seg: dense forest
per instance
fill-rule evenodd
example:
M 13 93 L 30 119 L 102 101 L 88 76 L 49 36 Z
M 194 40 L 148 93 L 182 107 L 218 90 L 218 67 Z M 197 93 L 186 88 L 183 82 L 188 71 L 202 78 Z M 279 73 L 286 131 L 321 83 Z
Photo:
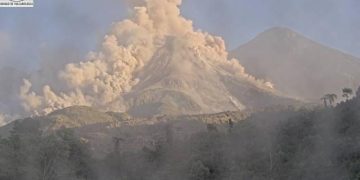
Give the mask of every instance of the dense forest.
M 120 180 L 185 180 L 237 180 L 241 179 L 264 180 L 290 180 L 305 179 L 322 180 L 335 179 L 339 180 L 360 179 L 360 91 L 355 96 L 333 106 L 296 109 L 291 107 L 281 110 L 264 111 L 255 113 L 245 120 L 237 121 L 230 118 L 225 124 L 203 124 L 205 130 L 193 134 L 185 138 L 176 138 L 171 123 L 155 124 L 151 126 L 160 126 L 164 135 L 156 138 L 150 146 L 146 146 L 136 151 L 123 151 L 122 138 L 114 138 L 112 150 L 100 158 L 93 155 L 91 146 L 71 129 L 62 129 L 51 133 L 42 131 L 39 124 L 32 120 L 16 122 L 9 136 L 0 139 L 0 180 Z M 225 127 L 225 130 L 219 130 L 219 126 Z

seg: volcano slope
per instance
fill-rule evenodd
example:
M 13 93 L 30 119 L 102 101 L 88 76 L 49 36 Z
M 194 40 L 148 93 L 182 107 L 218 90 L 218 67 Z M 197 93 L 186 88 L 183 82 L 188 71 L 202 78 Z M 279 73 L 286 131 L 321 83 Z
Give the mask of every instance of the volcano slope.
M 280 91 L 293 97 L 314 102 L 318 102 L 320 97 L 328 93 L 338 93 L 339 89 L 347 87 L 356 89 L 360 83 L 360 59 L 332 48 L 327 47 L 308 38 L 288 28 L 280 27 L 274 27 L 260 34 L 252 40 L 236 49 L 230 52 L 230 56 L 238 59 L 240 63 L 244 66 L 249 73 L 259 78 L 270 80 L 274 83 L 274 87 Z
M 97 52 L 90 53 L 88 59 L 81 62 L 68 64 L 63 70 L 59 72 L 59 77 L 50 84 L 42 84 L 39 88 L 37 83 L 25 80 L 20 93 L 22 104 L 29 114 L 42 115 L 58 109 L 62 109 L 70 106 L 83 105 L 92 107 L 105 111 L 128 112 L 135 116 L 143 117 L 162 114 L 191 114 L 214 113 L 229 110 L 240 110 L 266 107 L 274 105 L 287 105 L 295 102 L 284 96 L 272 87 L 271 83 L 255 78 L 246 72 L 242 65 L 235 59 L 229 59 L 223 39 L 194 29 L 191 21 L 181 16 L 179 7 L 181 4 L 181 0 L 149 0 L 137 3 L 133 7 L 129 18 L 114 24 Z
M 251 114 L 243 114 L 239 112 L 228 112 L 210 115 L 184 116 L 173 117 L 164 116 L 144 121 L 132 119 L 123 114 L 109 113 L 102 113 L 86 107 L 74 107 L 55 112 L 51 115 L 42 117 L 43 120 L 67 118 L 82 122 L 82 117 L 89 118 L 94 124 L 82 124 L 78 127 L 73 128 L 75 137 L 68 133 L 68 129 L 61 128 L 48 131 L 42 131 L 41 119 L 30 118 L 13 123 L 14 127 L 9 137 L 0 138 L 0 159 L 3 167 L 0 172 L 0 177 L 6 177 L 11 174 L 7 172 L 17 159 L 25 154 L 29 157 L 41 157 L 48 154 L 53 156 L 45 156 L 50 160 L 54 160 L 54 166 L 50 166 L 56 172 L 80 172 L 88 178 L 93 179 L 115 180 L 121 177 L 127 179 L 152 179 L 156 180 L 169 179 L 210 179 L 217 180 L 234 179 L 277 179 L 281 180 L 296 179 L 316 180 L 321 179 L 359 179 L 359 130 L 360 126 L 359 115 L 360 100 L 359 93 L 357 97 L 341 103 L 334 107 L 321 107 L 313 109 L 298 109 L 290 108 L 258 112 Z M 35 173 L 43 166 L 36 166 L 39 162 L 37 158 L 23 158 L 18 168 L 28 170 L 29 166 Z M 67 179 L 80 174 L 73 173 L 67 173 L 63 176 Z M 39 174 L 23 171 L 27 178 Z M 106 118 L 108 122 L 96 123 L 102 121 L 94 120 Z M 110 126 L 114 120 L 121 122 L 117 125 Z M 75 166 L 61 166 L 64 161 L 70 164 Z M 138 121 L 134 126 L 127 122 Z M 14 150 L 14 144 L 22 147 Z M 81 154 L 89 150 L 90 154 Z M 228 123 L 230 118 L 233 123 Z M 1 133 L 5 128 L 0 128 Z

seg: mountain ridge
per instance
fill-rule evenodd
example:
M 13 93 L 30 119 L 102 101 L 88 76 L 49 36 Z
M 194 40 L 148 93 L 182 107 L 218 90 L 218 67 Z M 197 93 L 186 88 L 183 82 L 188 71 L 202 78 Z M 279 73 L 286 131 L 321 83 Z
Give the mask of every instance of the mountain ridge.
M 248 108 L 261 108 L 274 105 L 283 104 L 293 104 L 291 99 L 276 93 L 274 89 L 267 87 L 261 82 L 244 75 L 236 71 L 242 69 L 237 69 L 236 64 L 228 64 L 232 61 L 224 62 L 218 62 L 216 57 L 204 57 L 194 48 L 185 44 L 179 40 L 172 40 L 163 45 L 137 75 L 139 82 L 133 87 L 131 91 L 124 96 L 124 99 L 127 103 L 128 111 L 131 115 L 143 117 L 162 114 L 179 115 L 193 114 L 216 113 L 227 111 L 231 111 L 242 110 Z M 186 46 L 175 52 L 177 46 Z
M 252 39 L 243 44 L 238 47 L 239 48 L 244 45 L 245 45 L 252 40 L 261 35 L 263 35 L 267 33 L 272 33 L 276 31 L 282 32 L 284 34 L 288 33 L 289 34 L 293 34 L 296 36 L 298 36 L 304 38 L 308 41 L 317 45 L 326 47 L 328 49 L 336 51 L 343 54 L 343 55 L 347 56 L 352 59 L 344 59 L 346 60 L 350 60 L 350 61 L 355 63 L 360 64 L 360 61 L 354 61 L 354 59 L 356 59 L 360 60 L 360 57 L 357 56 L 338 48 L 330 46 L 329 45 L 315 40 L 310 37 L 299 32 L 289 27 L 283 26 L 276 26 L 271 28 L 270 28 L 258 34 Z M 235 50 L 238 48 L 236 48 L 232 50 L 231 49 L 230 54 Z
M 360 59 L 330 47 L 328 47 L 288 28 L 280 27 L 275 27 L 267 30 L 257 36 L 253 39 L 230 52 L 230 57 L 237 58 L 249 73 L 259 78 L 263 78 L 270 81 L 282 92 L 294 97 L 306 100 L 313 102 L 317 102 L 322 95 L 328 93 L 337 93 L 339 89 L 345 87 L 356 88 L 360 83 Z

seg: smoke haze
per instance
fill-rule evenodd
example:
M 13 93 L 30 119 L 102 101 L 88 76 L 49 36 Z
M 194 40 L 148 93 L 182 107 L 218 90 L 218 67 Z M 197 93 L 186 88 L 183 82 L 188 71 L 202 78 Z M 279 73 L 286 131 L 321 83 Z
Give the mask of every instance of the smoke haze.
M 144 2 L 139 1 L 128 3 L 139 5 L 131 8 L 133 9 L 131 18 L 114 24 L 110 32 L 106 35 L 98 52 L 93 52 L 89 54 L 87 59 L 78 63 L 71 63 L 66 65 L 65 69 L 58 72 L 58 80 L 66 87 L 56 88 L 45 84 L 39 91 L 33 91 L 32 87 L 33 83 L 29 80 L 25 80 L 20 92 L 20 97 L 26 111 L 36 114 L 45 114 L 54 110 L 75 105 L 86 105 L 100 108 L 104 110 L 119 111 L 125 111 L 122 95 L 130 91 L 132 87 L 140 81 L 136 75 L 143 68 L 159 49 L 166 45 L 170 39 L 178 44 L 173 46 L 173 57 L 186 56 L 182 58 L 194 58 L 185 54 L 194 54 L 211 66 L 215 65 L 241 77 L 260 85 L 262 82 L 245 73 L 244 68 L 235 60 L 228 60 L 224 41 L 219 37 L 213 36 L 208 33 L 194 30 L 191 21 L 184 18 L 180 15 L 180 9 L 181 1 L 161 0 L 152 0 Z M 179 66 L 173 71 L 187 71 L 186 67 Z M 271 87 L 271 83 L 263 83 L 263 87 Z
M 112 78 L 120 76 L 114 74 L 117 70 L 105 67 L 94 59 L 98 58 L 99 62 L 111 55 L 105 53 L 105 42 L 109 43 L 111 39 L 102 41 L 104 32 L 109 32 L 107 36 L 116 36 L 115 24 L 110 32 L 107 28 L 110 24 L 118 19 L 123 19 L 129 11 L 133 16 L 127 20 L 135 24 L 140 22 L 135 19 L 140 10 L 134 10 L 135 6 L 149 6 L 142 1 L 126 1 L 130 8 L 123 7 L 123 1 L 117 0 L 107 0 L 100 2 L 88 1 L 86 5 L 80 5 L 68 0 L 51 2 L 39 0 L 35 8 L 23 11 L 5 10 L 0 12 L 2 24 L 0 26 L 0 63 L 2 74 L 7 74 L 9 67 L 15 67 L 16 75 L 1 79 L 0 96 L 0 111 L 9 116 L 16 114 L 23 114 L 24 107 L 28 112 L 39 114 L 70 105 L 76 104 L 95 105 L 105 110 L 115 110 L 120 111 L 126 109 L 122 102 L 122 94 L 126 93 L 138 81 L 137 77 L 133 77 L 141 68 L 141 61 L 135 69 L 132 64 L 122 77 L 114 82 Z M 225 37 L 226 43 L 232 47 L 238 46 L 239 42 L 244 42 L 269 27 L 283 25 L 291 27 L 319 41 L 350 52 L 356 54 L 358 36 L 353 33 L 358 31 L 357 15 L 358 1 L 318 1 L 314 2 L 306 0 L 294 2 L 286 1 L 270 1 L 265 3 L 257 1 L 237 1 L 225 0 L 220 2 L 200 0 L 198 1 L 185 1 L 182 5 L 185 16 L 195 20 L 195 29 L 191 24 L 191 30 L 201 28 L 215 34 L 219 34 Z M 76 73 L 91 77 L 100 76 L 98 80 L 79 85 L 88 80 L 81 76 L 76 81 L 73 77 Z M 152 42 L 145 46 L 143 54 L 155 52 L 157 47 L 149 48 L 158 42 Z M 180 34 L 175 29 L 179 19 L 169 24 L 174 29 L 166 29 L 161 31 Z M 173 7 L 168 10 L 169 6 L 162 5 L 161 12 L 179 12 L 178 7 Z M 149 32 L 155 30 L 147 29 L 148 36 L 143 38 L 155 38 L 151 34 L 155 33 L 161 36 L 161 32 Z M 118 46 L 128 47 L 131 40 L 126 38 L 125 42 L 118 42 Z M 108 93 L 106 98 L 100 96 L 88 98 L 97 92 Z M 88 58 L 83 58 L 91 49 L 98 49 Z M 248 10 L 255 6 L 260 10 L 255 13 Z M 180 5 L 180 1 L 172 1 L 172 6 Z M 146 58 L 142 58 L 142 63 L 146 63 Z M 314 19 L 322 23 L 313 23 Z M 186 24 L 182 29 L 189 29 Z M 99 54 L 106 54 L 101 59 Z M 28 82 L 24 83 L 23 79 L 27 78 Z M 169 15 L 168 20 L 175 17 Z M 33 69 L 40 69 L 35 73 Z M 65 74 L 71 71 L 75 71 L 70 74 Z M 155 1 L 151 6 L 156 6 Z M 150 21 L 155 21 L 152 16 Z M 339 25 L 334 28 L 334 23 Z M 104 83 L 105 78 L 108 84 Z M 106 62 L 106 66 L 111 65 Z
M 360 81 L 360 59 L 320 44 L 286 27 L 273 27 L 229 54 L 226 44 L 232 46 L 254 34 L 241 36 L 238 28 L 243 28 L 252 33 L 269 26 L 285 26 L 300 27 L 299 32 L 316 29 L 320 42 L 326 42 L 326 33 L 332 34 L 330 42 L 340 38 L 339 47 L 346 47 L 343 42 L 353 36 L 352 43 L 356 44 L 357 35 L 342 35 L 329 28 L 342 25 L 346 28 L 358 20 L 351 18 L 343 24 L 321 21 L 315 17 L 323 15 L 328 20 L 338 22 L 346 17 L 340 15 L 347 10 L 353 10 L 348 16 L 360 17 L 353 6 L 360 5 L 354 1 L 321 0 L 314 2 L 310 0 L 289 1 L 283 0 L 221 0 L 116 0 L 90 1 L 82 7 L 83 2 L 68 0 L 49 2 L 39 0 L 38 6 L 25 10 L 13 17 L 16 22 L 0 17 L 10 29 L 0 28 L 0 179 L 102 179 L 106 180 L 119 179 L 175 180 L 266 179 L 317 179 L 355 179 L 360 177 L 360 88 L 356 91 Z M 42 17 L 42 13 L 29 16 L 40 9 L 52 17 Z M 240 11 L 237 18 L 231 11 Z M 227 41 L 213 33 L 223 35 Z M 355 46 L 347 49 L 354 52 Z M 53 24 L 46 28 L 42 24 Z

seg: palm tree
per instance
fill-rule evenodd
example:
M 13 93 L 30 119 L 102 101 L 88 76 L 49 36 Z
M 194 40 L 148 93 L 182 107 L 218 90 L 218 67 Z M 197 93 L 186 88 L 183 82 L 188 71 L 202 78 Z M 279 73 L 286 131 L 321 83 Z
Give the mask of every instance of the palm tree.
M 332 106 L 332 105 L 335 101 L 337 99 L 337 95 L 335 94 L 329 94 L 325 95 L 329 102 L 330 106 Z
M 347 101 L 352 94 L 353 96 L 353 90 L 350 88 L 345 88 L 341 91 L 343 91 L 343 97 L 346 98 Z
M 325 107 L 328 107 L 327 100 L 328 100 L 326 95 L 321 98 L 321 99 L 323 102 Z

